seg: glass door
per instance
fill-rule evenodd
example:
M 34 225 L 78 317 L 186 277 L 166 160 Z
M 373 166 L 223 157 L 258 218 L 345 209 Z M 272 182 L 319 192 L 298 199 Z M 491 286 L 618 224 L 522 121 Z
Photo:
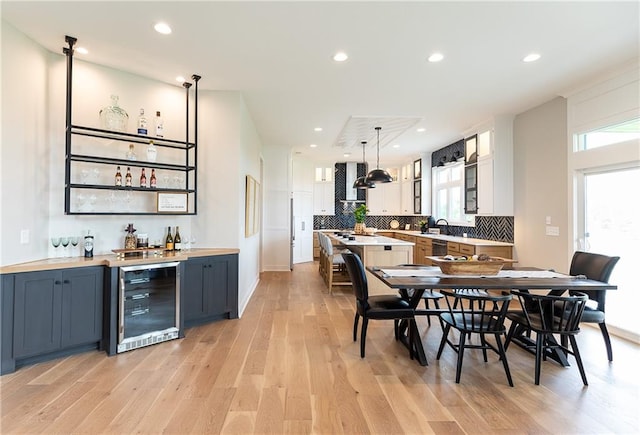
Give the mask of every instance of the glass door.
M 640 202 L 637 189 L 640 184 L 640 167 L 632 167 L 616 170 L 593 172 L 585 172 L 583 178 L 584 200 L 582 208 L 583 237 L 578 239 L 578 249 L 601 254 L 621 256 L 609 281 L 618 286 L 618 290 L 607 292 L 606 319 L 607 324 L 635 334 L 640 334 L 640 319 L 637 315 L 636 308 L 640 302 L 640 293 L 637 288 L 638 277 L 637 269 L 640 264 Z

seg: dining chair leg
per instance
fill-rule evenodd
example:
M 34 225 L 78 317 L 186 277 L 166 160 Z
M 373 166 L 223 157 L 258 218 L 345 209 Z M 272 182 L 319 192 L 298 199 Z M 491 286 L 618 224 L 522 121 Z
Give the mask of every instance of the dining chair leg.
M 517 324 L 514 322 L 512 322 L 509 329 L 504 343 L 504 347 L 505 351 L 507 350 L 516 329 Z
M 480 341 L 481 343 L 484 361 L 484 362 L 488 362 L 487 353 L 487 345 L 486 341 L 485 334 L 480 334 Z
M 353 336 L 353 340 L 354 342 L 357 341 L 357 331 L 359 320 L 360 315 L 356 312 L 354 319 Z
M 535 385 L 539 385 L 540 381 L 540 373 L 542 361 L 543 351 L 543 344 L 546 339 L 545 334 L 538 333 L 536 339 L 535 363 Z
M 400 340 L 399 339 L 399 319 L 394 319 L 394 336 L 396 341 Z
M 447 323 L 444 329 L 439 347 L 436 359 L 439 360 L 447 340 L 448 334 L 450 329 L 450 325 L 448 324 Z
M 430 308 L 429 305 L 429 299 L 424 299 L 425 310 L 426 309 L 428 310 Z M 430 327 L 431 326 L 430 315 L 427 315 L 428 326 Z
M 366 335 L 368 323 L 368 318 L 365 316 L 363 316 L 363 319 L 361 333 L 361 358 L 365 358 L 365 353 Z
M 573 352 L 575 358 L 578 366 L 581 377 L 585 386 L 589 385 L 588 384 L 585 371 L 583 365 L 581 357 L 578 348 L 576 339 L 574 335 L 570 335 L 569 338 Z
M 612 347 L 609 334 L 606 326 L 605 322 L 603 322 L 598 324 L 602 333 L 604 339 L 607 352 L 608 359 L 611 363 L 612 361 Z
M 456 371 L 456 384 L 459 384 L 461 375 L 461 371 L 462 367 L 464 351 L 464 347 L 467 334 L 463 333 L 460 333 L 460 338 L 458 348 L 457 366 Z
M 495 334 L 495 337 L 500 358 L 502 360 L 505 371 L 509 385 L 512 387 L 514 386 L 511 375 L 506 356 L 506 350 L 504 346 L 500 337 L 501 334 Z
M 414 358 L 414 342 L 415 334 L 414 336 L 416 326 L 415 324 L 415 320 L 411 320 L 407 321 L 409 322 L 409 333 L 408 337 L 409 343 L 409 355 L 411 360 L 415 359 Z

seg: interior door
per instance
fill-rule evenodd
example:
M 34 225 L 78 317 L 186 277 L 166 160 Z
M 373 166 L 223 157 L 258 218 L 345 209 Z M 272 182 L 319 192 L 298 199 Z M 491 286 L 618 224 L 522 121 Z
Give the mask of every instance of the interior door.
M 293 216 L 292 220 L 293 232 L 292 238 L 293 248 L 293 264 L 313 261 L 313 193 L 304 191 L 294 191 L 293 196 Z

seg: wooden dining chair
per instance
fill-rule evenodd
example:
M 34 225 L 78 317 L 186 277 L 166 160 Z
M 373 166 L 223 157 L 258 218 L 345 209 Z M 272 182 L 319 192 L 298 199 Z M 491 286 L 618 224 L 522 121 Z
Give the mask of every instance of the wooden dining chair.
M 498 354 L 502 362 L 509 385 L 513 388 L 513 383 L 508 364 L 504 346 L 501 339 L 506 333 L 504 322 L 512 296 L 510 294 L 496 295 L 487 294 L 486 296 L 464 290 L 456 290 L 442 289 L 441 291 L 445 298 L 449 312 L 441 313 L 440 317 L 445 326 L 437 355 L 438 361 L 446 343 L 457 353 L 456 383 L 460 382 L 464 351 L 466 349 L 482 349 L 484 361 L 487 362 L 487 350 L 491 350 Z M 457 344 L 449 339 L 449 333 L 452 328 L 459 331 L 459 338 Z M 480 338 L 480 344 L 473 344 L 466 339 L 476 333 Z M 494 335 L 496 347 L 486 340 L 486 335 Z
M 432 289 L 427 289 L 423 291 L 422 299 L 424 302 L 425 310 L 430 310 L 430 302 L 433 302 L 435 308 L 440 309 L 439 301 L 444 299 L 444 295 L 441 293 Z M 421 310 L 416 310 L 416 315 L 425 315 L 427 318 L 429 328 L 431 326 L 431 322 L 430 317 L 436 315 L 439 319 L 439 314 L 430 314 L 419 311 Z M 429 267 L 421 264 L 401 264 L 400 266 L 404 267 L 408 266 Z M 445 329 L 441 321 L 440 323 L 442 328 Z
M 332 292 L 334 286 L 351 286 L 351 282 L 345 268 L 345 262 L 342 254 L 349 251 L 347 250 L 342 250 L 339 252 L 335 252 L 331 239 L 326 235 L 322 234 L 325 254 L 324 257 L 324 279 L 330 295 Z
M 398 321 L 403 319 L 409 321 L 409 350 L 410 358 L 413 359 L 414 352 L 413 343 L 415 324 L 414 312 L 409 303 L 398 295 L 379 295 L 369 296 L 367 279 L 364 267 L 359 256 L 354 253 L 343 253 L 347 270 L 351 278 L 351 282 L 356 299 L 356 308 L 353 331 L 353 341 L 357 341 L 357 330 L 360 317 L 362 317 L 362 323 L 360 341 L 360 352 L 361 358 L 365 357 L 366 334 L 369 320 L 394 320 L 394 330 L 396 341 L 398 338 Z
M 587 299 L 587 294 L 574 291 L 572 295 L 561 296 L 533 294 L 519 290 L 512 290 L 511 293 L 517 297 L 523 310 L 518 312 L 509 313 L 508 318 L 512 321 L 505 344 L 505 350 L 509 345 L 517 329 L 521 325 L 530 331 L 536 333 L 535 347 L 535 384 L 539 386 L 542 359 L 548 350 L 560 349 L 566 354 L 570 354 L 575 357 L 584 385 L 588 385 L 587 380 L 575 336 L 580 332 L 579 324 Z M 570 348 L 556 341 L 553 334 L 567 337 L 571 345 Z

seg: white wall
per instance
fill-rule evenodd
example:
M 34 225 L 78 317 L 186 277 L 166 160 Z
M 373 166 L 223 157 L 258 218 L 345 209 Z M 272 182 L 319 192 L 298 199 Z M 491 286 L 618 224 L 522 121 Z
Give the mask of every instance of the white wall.
M 240 92 L 199 91 L 198 179 L 198 214 L 194 216 L 69 216 L 64 214 L 64 147 L 66 60 L 65 55 L 48 52 L 8 24 L 2 22 L 2 120 L 0 230 L 2 235 L 0 264 L 4 265 L 45 258 L 54 255 L 49 240 L 51 236 L 74 235 L 90 229 L 96 235 L 95 254 L 108 253 L 123 246 L 125 224 L 132 222 L 140 232 L 148 232 L 150 240 L 163 237 L 167 226 L 179 225 L 183 236 L 194 234 L 197 240 L 195 247 L 219 247 L 240 248 L 239 300 L 245 304 L 259 279 L 259 237 L 244 239 L 244 184 L 247 173 L 259 179 L 261 143 Z M 74 78 L 73 120 L 75 124 L 99 126 L 99 109 L 110 104 L 110 94 L 120 95 L 120 104 L 130 115 L 129 131 L 133 132 L 139 108 L 144 107 L 147 113 L 161 110 L 165 121 L 165 137 L 183 138 L 185 134 L 185 90 L 180 86 L 170 85 L 74 59 Z M 21 229 L 30 230 L 30 244 L 19 244 Z M 112 175 L 103 170 L 101 174 L 105 183 Z M 144 153 L 144 147 L 137 145 L 137 152 Z M 190 141 L 195 136 L 191 130 Z
M 568 184 L 567 178 L 566 127 L 566 100 L 559 97 L 537 107 L 516 116 L 514 122 L 514 171 L 515 211 L 514 216 L 516 257 L 521 265 L 535 265 L 539 267 L 553 268 L 558 271 L 567 271 L 571 254 L 565 241 L 568 230 L 568 218 L 571 206 L 567 201 Z M 551 225 L 560 227 L 560 236 L 545 236 L 545 216 L 551 216 Z

